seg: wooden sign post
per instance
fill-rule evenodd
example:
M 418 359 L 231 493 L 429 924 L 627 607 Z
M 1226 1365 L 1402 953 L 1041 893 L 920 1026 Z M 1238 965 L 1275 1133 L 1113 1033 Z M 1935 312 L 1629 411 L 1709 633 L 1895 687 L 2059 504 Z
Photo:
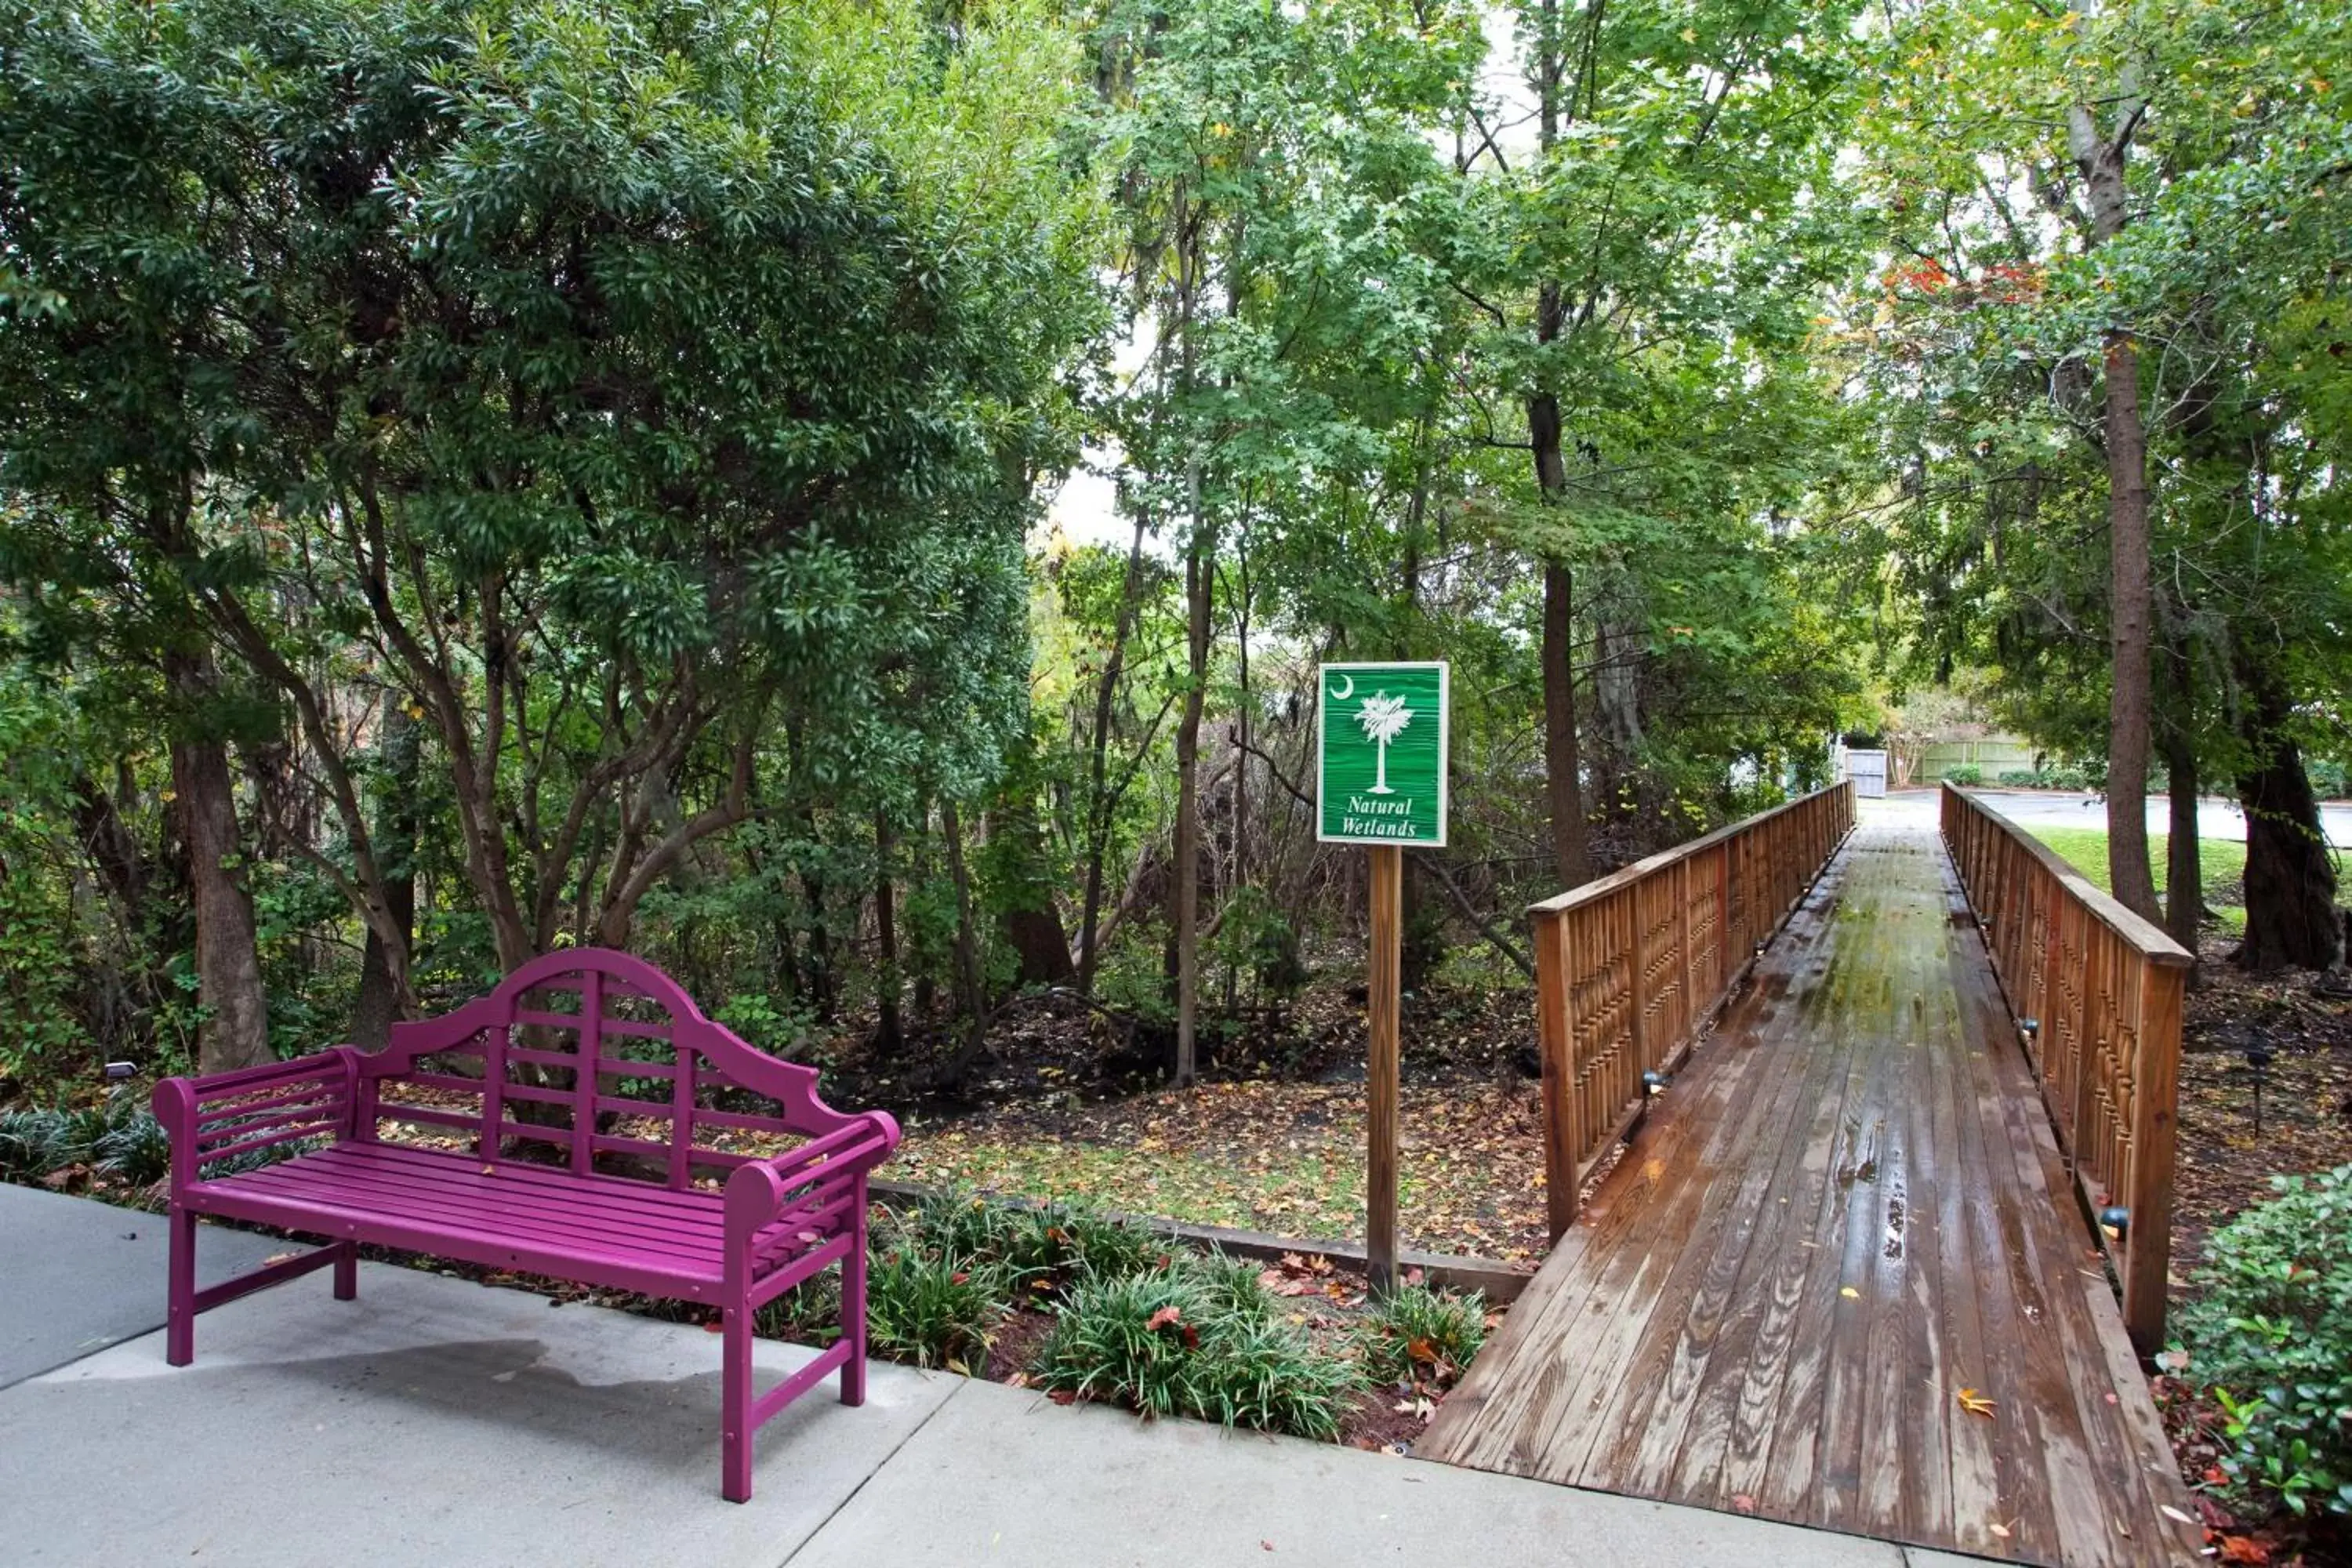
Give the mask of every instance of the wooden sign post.
M 1445 844 L 1449 710 L 1448 667 L 1444 662 L 1323 665 L 1318 671 L 1318 840 L 1370 847 L 1370 951 L 1368 955 L 1367 1172 L 1366 1186 L 1368 1275 L 1371 1290 L 1385 1295 L 1396 1279 L 1403 847 L 1442 847 Z

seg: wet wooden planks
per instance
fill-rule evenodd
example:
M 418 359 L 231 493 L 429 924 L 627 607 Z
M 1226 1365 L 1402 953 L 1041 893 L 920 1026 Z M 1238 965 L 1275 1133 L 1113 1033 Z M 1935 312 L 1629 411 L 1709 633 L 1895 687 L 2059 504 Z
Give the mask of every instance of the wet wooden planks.
M 2189 1531 L 2160 1510 L 2189 1506 L 2034 1085 L 1933 826 L 1865 820 L 1526 1292 L 1416 1450 L 1440 1461 L 2023 1562 L 2092 1565 L 2192 1562 Z M 1962 1387 L 1993 1402 L 1990 1419 L 1960 1406 Z

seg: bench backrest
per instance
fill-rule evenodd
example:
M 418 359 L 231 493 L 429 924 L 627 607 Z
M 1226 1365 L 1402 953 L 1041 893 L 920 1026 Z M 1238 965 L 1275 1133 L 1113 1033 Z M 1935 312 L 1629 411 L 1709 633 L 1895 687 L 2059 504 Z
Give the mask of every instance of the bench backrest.
M 730 1167 L 779 1151 L 778 1140 L 814 1138 L 852 1126 L 861 1118 L 834 1110 L 817 1097 L 817 1070 L 761 1053 L 706 1016 L 677 983 L 646 960 L 611 950 L 571 948 L 526 963 L 488 994 L 441 1017 L 395 1025 L 385 1050 L 363 1059 L 354 1135 L 375 1142 L 385 1121 L 471 1133 L 478 1158 L 492 1163 L 510 1139 L 560 1147 L 575 1173 L 622 1173 L 683 1190 L 709 1167 Z M 436 1091 L 420 1099 L 408 1086 Z

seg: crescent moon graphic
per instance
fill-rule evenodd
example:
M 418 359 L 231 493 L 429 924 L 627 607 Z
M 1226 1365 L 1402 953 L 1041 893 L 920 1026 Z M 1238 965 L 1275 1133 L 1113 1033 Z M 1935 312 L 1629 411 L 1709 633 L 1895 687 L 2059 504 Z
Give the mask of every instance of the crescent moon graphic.
M 1352 676 L 1343 673 L 1339 679 L 1340 685 L 1328 694 L 1335 700 L 1343 701 L 1349 700 L 1353 694 Z

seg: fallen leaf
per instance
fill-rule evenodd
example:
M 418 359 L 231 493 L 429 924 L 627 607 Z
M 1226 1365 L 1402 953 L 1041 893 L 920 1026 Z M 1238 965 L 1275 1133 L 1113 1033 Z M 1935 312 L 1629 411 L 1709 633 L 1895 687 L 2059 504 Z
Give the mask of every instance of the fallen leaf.
M 1757 1510 L 1757 1500 L 1751 1494 L 1735 1494 L 1730 1500 L 1736 1510 L 1743 1514 L 1754 1514 Z
M 1852 1286 L 1847 1286 L 1841 1289 L 1840 1295 L 1846 1299 L 1858 1300 L 1860 1295 L 1858 1289 Z
M 2223 1537 L 2220 1546 L 2219 1559 L 2221 1563 L 2260 1566 L 2268 1564 L 2271 1559 L 2269 1547 L 2251 1537 L 2240 1535 Z
M 2188 1514 L 2168 1504 L 2159 1504 L 2160 1511 L 2169 1518 L 2182 1524 L 2195 1525 L 2197 1521 Z
M 1990 1419 L 1994 1417 L 1997 1407 L 1996 1403 L 1985 1397 L 1973 1388 L 1964 1387 L 1958 1391 L 1957 1401 L 1964 1411 Z
M 1147 1321 L 1147 1329 L 1156 1331 L 1163 1328 L 1181 1326 L 1181 1310 L 1175 1305 L 1166 1305 L 1156 1310 Z
M 2000 1540 L 2010 1540 L 2012 1532 L 2011 1527 L 2003 1523 L 1996 1521 L 1989 1524 L 1988 1528 L 1990 1533 Z

